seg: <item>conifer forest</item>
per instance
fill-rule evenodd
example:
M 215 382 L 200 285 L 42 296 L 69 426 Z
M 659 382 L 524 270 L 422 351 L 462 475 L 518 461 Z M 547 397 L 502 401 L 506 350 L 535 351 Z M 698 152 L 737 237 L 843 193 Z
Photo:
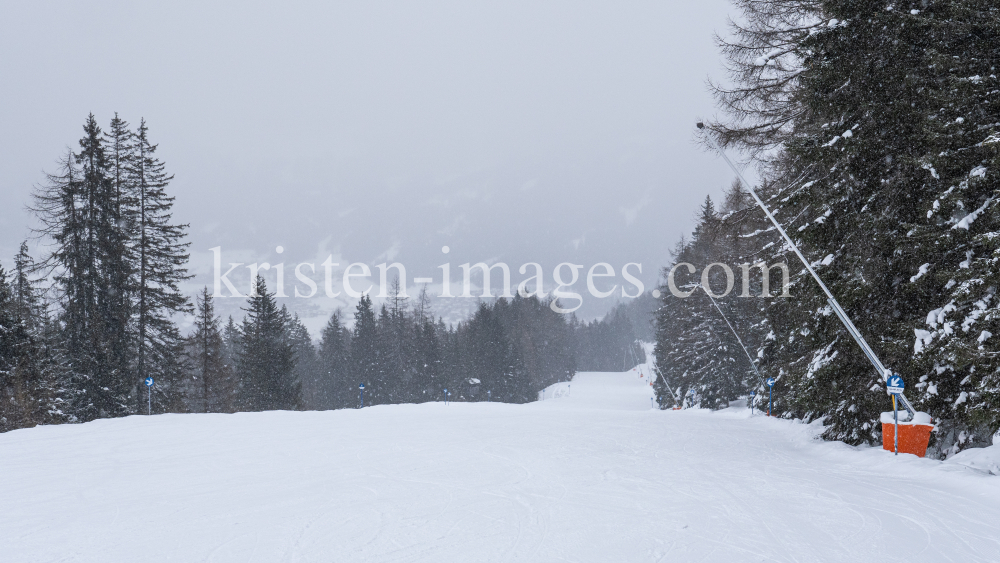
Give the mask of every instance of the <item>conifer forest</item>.
M 364 294 L 353 311 L 335 311 L 319 335 L 311 335 L 297 315 L 280 306 L 262 278 L 257 278 L 241 319 L 218 317 L 209 288 L 188 297 L 178 285 L 189 279 L 187 226 L 172 220 L 171 174 L 158 156 L 145 121 L 133 128 L 116 114 L 104 130 L 92 114 L 85 120 L 79 146 L 58 159 L 58 168 L 36 187 L 30 207 L 49 253 L 36 260 L 23 242 L 9 272 L 0 268 L 0 389 L 0 431 L 46 424 L 68 423 L 139 414 L 343 409 L 369 405 L 450 401 L 530 402 L 549 384 L 570 380 L 578 369 L 619 369 L 646 358 L 639 339 L 651 340 L 651 297 L 620 305 L 603 319 L 586 322 L 554 312 L 549 301 L 533 296 L 482 302 L 469 319 L 448 326 L 437 316 L 425 287 L 415 299 L 402 298 L 398 278 L 387 301 L 379 306 Z M 181 314 L 195 319 L 188 335 L 177 328 Z
M 741 16 L 719 43 L 732 82 L 711 85 L 722 117 L 706 125 L 721 145 L 744 154 L 760 176 L 759 193 L 883 360 L 906 379 L 916 407 L 940 421 L 930 447 L 942 456 L 973 446 L 985 446 L 1000 423 L 1000 391 L 998 273 L 1000 232 L 998 154 L 1000 147 L 1000 5 L 984 1 L 914 2 L 913 8 L 860 2 L 779 0 L 768 2 L 738 0 Z M 673 298 L 667 289 L 657 316 L 656 357 L 675 389 L 658 382 L 659 403 L 665 408 L 693 388 L 698 403 L 714 409 L 754 391 L 757 406 L 767 406 L 768 393 L 763 378 L 775 378 L 773 412 L 787 418 L 825 421 L 825 438 L 853 444 L 880 443 L 879 412 L 886 410 L 884 384 L 831 310 L 824 295 L 741 185 L 736 183 L 719 203 L 705 199 L 695 231 L 673 248 L 673 261 L 702 267 L 715 261 L 732 265 L 785 262 L 792 270 L 789 298 L 740 298 L 740 288 L 718 302 L 744 341 L 762 376 L 758 377 L 722 317 L 701 289 L 685 300 Z M 726 288 L 725 272 L 715 268 L 710 281 L 718 294 Z M 761 295 L 759 275 L 750 294 Z
M 462 0 L 138 2 L 53 0 L 5 3 L 0 22 L 0 379 L 0 563 L 611 562 L 998 563 L 1000 555 L 1000 0 L 638 0 L 471 2 Z
M 693 233 L 675 243 L 663 241 L 664 269 L 657 303 L 648 294 L 589 323 L 558 314 L 536 296 L 484 301 L 468 319 L 445 325 L 425 291 L 413 298 L 391 297 L 382 304 L 363 296 L 354 310 L 338 310 L 315 336 L 258 279 L 241 318 L 219 318 L 208 290 L 186 296 L 189 227 L 172 219 L 171 176 L 144 120 L 134 127 L 116 114 L 103 129 L 92 114 L 84 121 L 82 137 L 37 184 L 29 205 L 45 255 L 31 256 L 26 243 L 0 276 L 0 430 L 143 413 L 355 408 L 359 405 L 447 400 L 528 402 L 551 383 L 570 380 L 576 371 L 613 370 L 646 360 L 641 341 L 655 342 L 656 392 L 661 409 L 684 403 L 719 409 L 752 393 L 759 407 L 767 394 L 763 378 L 774 377 L 773 413 L 788 418 L 825 421 L 825 438 L 866 445 L 880 442 L 879 413 L 885 409 L 879 376 L 841 326 L 821 293 L 738 181 L 728 188 L 722 201 L 704 200 Z M 998 263 L 1000 234 L 997 163 L 1000 146 L 1000 103 L 996 64 L 1000 55 L 999 7 L 987 1 L 924 2 L 914 9 L 869 9 L 865 2 L 736 0 L 741 15 L 718 42 L 730 80 L 709 84 L 720 114 L 706 129 L 725 148 L 743 154 L 745 166 L 759 175 L 759 192 L 882 358 L 910 382 L 915 406 L 941 421 L 931 444 L 940 457 L 986 442 L 1000 422 Z M 759 275 L 749 276 L 750 291 L 733 291 L 713 302 L 701 289 L 679 299 L 666 285 L 666 274 L 677 264 L 693 264 L 699 272 L 713 262 L 747 267 L 784 262 L 792 270 L 788 295 L 768 291 Z M 717 268 L 706 278 L 720 293 L 730 280 Z M 184 334 L 176 322 L 184 315 L 194 318 L 193 328 Z

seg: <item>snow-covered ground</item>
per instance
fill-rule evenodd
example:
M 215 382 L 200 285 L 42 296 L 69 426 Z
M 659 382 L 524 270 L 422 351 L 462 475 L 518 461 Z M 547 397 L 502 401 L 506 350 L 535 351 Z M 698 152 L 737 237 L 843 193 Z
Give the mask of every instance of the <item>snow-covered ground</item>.
M 177 562 L 378 561 L 474 562 L 479 561 L 749 561 L 1000 562 L 1000 478 L 962 466 L 814 440 L 818 427 L 759 417 L 737 408 L 721 411 L 651 411 L 649 383 L 630 372 L 623 374 L 584 374 L 547 392 L 544 401 L 526 405 L 474 404 L 382 406 L 353 411 L 136 417 L 16 431 L 0 435 L 0 561 Z

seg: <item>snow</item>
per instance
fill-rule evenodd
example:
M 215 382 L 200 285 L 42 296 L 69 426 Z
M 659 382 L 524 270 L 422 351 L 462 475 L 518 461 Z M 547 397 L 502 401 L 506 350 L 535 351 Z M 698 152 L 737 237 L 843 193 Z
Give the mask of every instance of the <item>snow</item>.
M 911 283 L 915 282 L 928 272 L 931 265 L 930 263 L 925 263 L 919 267 L 918 273 L 911 277 L 910 280 Z
M 924 459 L 814 439 L 823 427 L 752 415 L 746 409 L 663 411 L 651 409 L 649 380 L 633 371 L 620 374 L 581 373 L 553 399 L 524 405 L 465 403 L 382 406 L 345 411 L 142 416 L 14 431 L 0 435 L 0 561 L 146 562 L 473 561 L 692 561 L 971 562 L 1000 560 L 1000 480 L 973 465 Z
M 924 412 L 917 411 L 912 420 L 906 420 L 908 413 L 903 410 L 899 417 L 900 419 L 899 426 L 910 425 L 932 425 L 932 420 L 929 414 Z M 891 411 L 880 413 L 880 422 L 884 424 L 894 424 L 894 413 Z
M 992 446 L 984 448 L 970 448 L 954 455 L 948 459 L 948 463 L 952 463 L 968 467 L 979 471 L 986 472 L 996 475 L 1000 475 L 1000 443 Z
M 981 207 L 972 212 L 967 215 L 955 225 L 951 228 L 954 229 L 960 228 L 968 230 L 971 225 L 986 208 L 993 202 L 994 198 L 990 196 Z

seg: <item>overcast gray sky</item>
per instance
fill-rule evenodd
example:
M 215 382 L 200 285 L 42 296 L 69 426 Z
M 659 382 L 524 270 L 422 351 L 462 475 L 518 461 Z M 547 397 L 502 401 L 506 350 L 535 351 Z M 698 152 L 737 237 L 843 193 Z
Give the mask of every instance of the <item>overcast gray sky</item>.
M 549 279 L 556 264 L 609 262 L 618 270 L 627 262 L 642 263 L 642 279 L 650 289 L 680 234 L 690 231 L 697 206 L 706 195 L 718 196 L 731 177 L 718 160 L 693 144 L 694 120 L 716 113 L 704 79 L 721 75 L 721 61 L 711 35 L 724 29 L 731 6 L 723 0 L 536 2 L 162 2 L 28 2 L 6 5 L 0 24 L 0 144 L 0 259 L 7 267 L 31 220 L 24 210 L 32 188 L 68 146 L 76 148 L 84 118 L 92 111 L 104 127 L 116 111 L 135 126 L 143 116 L 172 174 L 177 220 L 191 224 L 193 287 L 212 283 L 210 247 L 223 246 L 223 262 L 283 261 L 290 294 L 296 262 L 320 262 L 331 253 L 342 263 L 402 261 L 409 276 L 442 277 L 437 266 L 450 261 L 455 279 L 464 262 L 503 261 L 514 271 L 525 262 L 541 262 Z M 338 301 L 289 299 L 315 332 Z M 594 317 L 613 301 L 591 299 L 578 314 Z M 219 309 L 234 312 L 243 300 L 229 299 Z M 439 311 L 454 306 L 438 299 Z

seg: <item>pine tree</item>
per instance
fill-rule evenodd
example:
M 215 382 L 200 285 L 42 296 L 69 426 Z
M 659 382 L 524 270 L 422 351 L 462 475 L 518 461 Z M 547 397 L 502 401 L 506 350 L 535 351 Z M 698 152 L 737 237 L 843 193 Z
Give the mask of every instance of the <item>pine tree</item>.
M 492 396 L 496 401 L 520 403 L 534 398 L 524 396 L 531 393 L 524 381 L 524 374 L 519 355 L 513 350 L 503 326 L 495 310 L 482 302 L 467 326 L 468 357 L 468 372 L 460 379 L 454 382 L 453 392 L 457 393 L 471 378 L 478 379 L 484 387 L 492 391 Z
M 136 355 L 137 387 L 147 377 L 174 378 L 176 374 L 164 368 L 177 362 L 177 358 L 173 356 L 180 344 L 180 335 L 171 315 L 192 311 L 189 302 L 179 289 L 178 283 L 190 278 L 184 265 L 188 261 L 187 243 L 183 241 L 187 225 L 173 224 L 171 215 L 174 198 L 166 194 L 166 188 L 173 177 L 165 172 L 165 166 L 155 155 L 157 146 L 150 143 L 147 125 L 143 119 L 134 136 L 133 157 L 128 161 L 132 204 L 131 221 L 135 226 L 134 257 L 135 261 L 134 272 L 137 351 Z
M 442 368 L 441 345 L 439 337 L 440 328 L 434 321 L 430 298 L 425 285 L 421 289 L 414 312 L 414 323 L 415 339 L 413 352 L 414 356 L 414 375 L 411 384 L 411 401 L 422 402 L 432 400 L 439 395 L 442 387 Z
M 341 313 L 338 309 L 331 317 L 321 333 L 313 395 L 312 408 L 324 410 L 354 406 L 355 390 L 358 384 L 351 379 L 350 354 L 347 347 L 350 337 L 349 331 L 341 323 Z
M 989 434 L 976 426 L 998 422 L 984 402 L 987 394 L 978 375 L 989 371 L 990 296 L 993 184 L 987 173 L 996 154 L 988 141 L 994 129 L 997 7 L 976 1 L 941 1 L 911 10 L 846 0 L 761 2 L 738 0 L 744 16 L 733 32 L 734 41 L 722 44 L 736 86 L 715 90 L 728 118 L 712 127 L 722 142 L 757 156 L 764 180 L 760 191 L 834 294 L 885 364 L 919 386 L 911 398 L 941 422 L 938 449 L 953 451 Z M 799 271 L 795 299 L 770 303 L 766 312 L 770 338 L 763 347 L 764 367 L 779 380 L 782 415 L 806 418 L 826 417 L 828 438 L 868 444 L 880 440 L 878 412 L 887 408 L 883 383 L 827 306 L 825 295 Z M 747 241 L 765 253 L 774 236 L 764 233 Z M 958 338 L 952 338 L 953 327 L 968 321 Z
M 999 57 L 996 45 L 1000 37 L 1000 7 L 988 2 L 960 1 L 933 4 L 915 16 L 920 30 L 933 38 L 924 55 L 928 77 L 921 81 L 924 119 L 919 123 L 923 154 L 913 154 L 910 164 L 925 196 L 915 201 L 915 221 L 904 225 L 910 245 L 904 247 L 910 268 L 900 284 L 915 304 L 913 356 L 908 391 L 924 409 L 938 417 L 937 449 L 946 456 L 966 447 L 990 445 L 990 436 L 1000 424 L 1000 378 L 994 361 L 1000 347 L 993 335 L 1000 334 L 1000 305 L 997 300 L 1000 223 L 997 211 L 1000 182 L 997 175 L 1000 132 L 996 118 L 998 111 L 996 67 Z
M 5 271 L 0 266 L 0 398 L 0 432 L 18 428 L 29 427 L 44 421 L 44 403 L 38 393 L 43 390 L 42 373 L 38 347 L 28 329 L 27 322 L 18 312 L 19 307 Z
M 393 320 L 388 308 L 383 304 L 380 308 L 378 318 L 376 322 L 376 340 L 374 360 L 374 371 L 376 376 L 371 389 L 366 395 L 370 396 L 371 404 L 393 404 L 399 402 L 400 397 L 402 377 L 402 365 L 398 362 L 401 358 L 397 352 L 399 345 Z
M 296 313 L 289 320 L 287 326 L 288 341 L 293 352 L 295 364 L 293 376 L 302 389 L 302 401 L 304 407 L 312 409 L 316 408 L 311 396 L 305 391 L 314 389 L 318 374 L 317 352 L 307 328 L 303 324 Z
M 441 385 L 442 373 L 441 344 L 438 336 L 439 328 L 430 317 L 425 317 L 421 324 L 416 326 L 417 333 L 416 352 L 416 373 L 412 382 L 413 400 L 417 402 L 423 402 L 431 400 L 438 395 Z
M 53 253 L 44 261 L 47 266 L 57 269 L 56 280 L 61 287 L 67 358 L 77 387 L 81 390 L 77 404 L 71 409 L 84 420 L 107 416 L 120 416 L 129 413 L 131 378 L 128 363 L 128 293 L 120 275 L 125 267 L 123 236 L 116 218 L 116 206 L 101 131 L 91 114 L 84 125 L 84 136 L 80 141 L 81 152 L 62 162 L 62 174 L 48 176 L 49 184 L 36 191 L 34 209 L 42 224 L 41 233 L 52 237 L 56 244 Z
M 352 376 L 358 381 L 353 384 L 355 388 L 360 384 L 364 384 L 366 388 L 365 397 L 379 397 L 385 390 L 375 389 L 375 385 L 380 379 L 380 364 L 378 354 L 378 329 L 371 300 L 368 295 L 362 295 L 355 312 L 355 323 L 350 348 L 352 371 Z M 376 404 L 368 399 L 365 404 Z
M 248 300 L 247 313 L 242 326 L 240 351 L 237 362 L 237 373 L 240 382 L 238 408 L 243 411 L 292 410 L 301 408 L 301 384 L 294 379 L 294 353 L 289 342 L 288 331 L 283 314 L 276 306 L 273 294 L 268 293 L 265 282 L 259 276 L 255 281 L 255 290 Z
M 414 317 L 409 313 L 409 299 L 403 296 L 403 289 L 397 275 L 390 285 L 389 305 L 387 322 L 388 334 L 388 345 L 386 351 L 386 377 L 393 391 L 390 402 L 395 403 L 412 402 L 416 400 L 418 395 L 415 382 L 417 367 L 416 339 L 418 330 Z
M 215 316 L 213 299 L 206 286 L 197 299 L 194 333 L 188 339 L 187 354 L 194 384 L 191 390 L 191 410 L 198 412 L 232 412 L 235 395 L 235 377 L 231 364 L 227 365 L 224 340 L 219 318 Z
M 20 317 L 27 327 L 34 335 L 39 333 L 48 316 L 42 297 L 42 292 L 37 286 L 39 282 L 31 277 L 40 269 L 29 254 L 26 240 L 21 244 L 19 251 L 14 260 L 14 270 L 12 274 L 11 292 L 16 315 Z
M 223 341 L 224 345 L 223 352 L 224 364 L 233 370 L 237 364 L 237 360 L 242 349 L 242 335 L 238 326 L 231 315 L 222 330 Z

